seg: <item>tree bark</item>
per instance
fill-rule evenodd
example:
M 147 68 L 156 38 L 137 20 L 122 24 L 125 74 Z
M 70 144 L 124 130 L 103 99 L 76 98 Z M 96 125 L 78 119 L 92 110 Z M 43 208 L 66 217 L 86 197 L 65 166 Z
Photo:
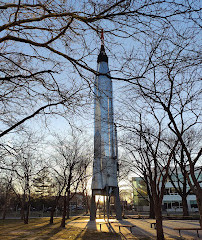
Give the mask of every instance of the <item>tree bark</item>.
M 23 198 L 21 202 L 21 208 L 20 212 L 21 216 L 21 220 L 24 220 L 25 218 L 25 192 L 23 195 Z
M 86 215 L 88 213 L 89 207 L 88 200 L 87 191 L 86 193 L 83 189 L 83 201 L 84 203 Z
M 161 204 L 157 202 L 155 204 L 155 208 L 156 224 L 157 240 L 164 240 L 163 226 L 162 221 L 162 215 Z
M 64 196 L 63 207 L 63 212 L 61 224 L 60 226 L 64 228 L 65 228 L 65 223 L 66 215 L 67 205 L 66 196 L 66 192 Z
M 73 164 L 70 168 L 70 170 L 68 180 L 67 189 L 66 187 L 67 196 L 66 211 L 67 219 L 71 218 L 70 217 L 69 214 L 70 200 L 70 190 L 72 177 Z
M 2 219 L 5 220 L 6 216 L 7 208 L 4 204 L 3 214 L 2 215 Z
M 56 208 L 58 205 L 59 200 L 61 196 L 61 191 L 57 197 L 56 197 L 53 205 L 51 209 L 50 216 L 50 224 L 53 224 L 54 216 L 54 215 Z
M 86 190 L 86 213 L 90 212 L 89 200 L 88 195 Z
M 195 193 L 198 207 L 199 212 L 200 220 L 199 220 L 201 228 L 202 228 L 202 189 L 199 182 L 198 183 L 197 178 L 195 174 L 195 170 L 194 165 L 191 161 L 191 159 L 189 159 L 190 167 L 190 173 L 192 181 L 190 179 L 188 173 L 186 176 L 191 189 Z M 201 148 L 199 155 L 200 156 L 201 156 L 201 152 L 202 150 Z
M 149 198 L 149 205 L 150 209 L 149 214 L 149 218 L 154 219 L 155 219 L 155 214 L 154 205 L 154 201 L 151 190 L 149 183 L 148 177 L 146 172 L 145 170 L 143 174 L 144 176 L 144 180 L 146 184 L 148 196 Z
M 162 199 L 158 194 L 156 190 L 156 185 L 154 181 L 151 181 L 152 196 L 154 197 L 154 207 L 156 222 L 156 228 L 157 236 L 157 240 L 164 240 L 164 235 L 162 221 L 162 208 L 161 210 Z
M 30 207 L 30 194 L 28 200 L 27 204 L 27 208 L 24 220 L 24 224 L 28 224 L 29 223 L 29 219 Z
M 3 207 L 2 219 L 5 220 L 7 211 L 7 209 L 9 202 L 8 204 L 9 200 L 9 196 L 8 189 L 7 187 L 5 199 L 5 203 Z
M 70 190 L 68 190 L 67 197 L 67 202 L 66 215 L 67 219 L 71 218 L 70 217 L 70 210 L 69 212 L 70 204 Z
M 25 216 L 24 212 L 24 208 L 23 205 L 20 211 L 20 214 L 21 218 L 20 216 L 21 220 L 24 220 Z
M 202 227 L 202 187 L 201 189 L 197 189 L 196 197 L 199 211 L 200 218 L 199 222 L 200 222 L 201 229 Z
M 54 215 L 56 207 L 56 205 L 52 207 L 50 213 L 50 221 L 49 219 L 50 224 L 53 224 Z
M 28 224 L 29 220 L 30 204 L 29 206 L 29 204 L 27 205 L 27 209 L 24 219 L 24 224 Z
M 154 201 L 152 197 L 150 199 L 150 207 L 149 218 L 154 219 L 155 219 L 155 214 L 154 205 Z
M 7 203 L 7 199 L 6 197 L 4 207 L 3 208 L 2 219 L 5 220 L 7 211 L 8 201 Z
M 183 212 L 183 216 L 189 216 L 188 206 L 187 201 L 187 196 L 185 195 L 186 196 L 182 195 L 181 198 L 182 196 L 182 202 Z

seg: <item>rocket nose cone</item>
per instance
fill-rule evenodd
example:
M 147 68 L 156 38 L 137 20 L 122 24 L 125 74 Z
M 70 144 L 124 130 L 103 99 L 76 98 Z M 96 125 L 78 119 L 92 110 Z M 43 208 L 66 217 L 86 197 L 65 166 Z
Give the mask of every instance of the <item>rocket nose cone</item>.
M 101 62 L 108 62 L 108 58 L 105 51 L 104 45 L 101 45 L 100 53 L 99 53 L 97 61 L 98 63 Z

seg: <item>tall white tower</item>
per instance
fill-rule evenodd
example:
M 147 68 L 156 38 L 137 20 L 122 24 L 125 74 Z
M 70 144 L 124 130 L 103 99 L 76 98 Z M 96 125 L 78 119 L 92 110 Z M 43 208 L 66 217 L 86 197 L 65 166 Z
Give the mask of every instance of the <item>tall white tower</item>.
M 112 86 L 112 82 L 108 65 L 108 58 L 105 52 L 103 31 L 102 30 L 101 41 L 101 48 L 98 57 L 97 61 L 98 65 L 94 91 L 95 96 L 94 101 L 94 156 L 93 171 L 92 188 L 91 211 L 91 220 L 95 220 L 96 216 L 96 211 L 95 196 L 98 195 L 106 196 L 107 201 L 107 214 L 109 218 L 110 204 L 110 198 L 114 196 L 116 215 L 117 219 L 122 219 L 121 209 L 119 195 L 118 183 L 117 181 L 118 165 L 117 154 L 118 156 L 117 147 L 117 139 L 115 126 L 113 116 L 113 101 Z

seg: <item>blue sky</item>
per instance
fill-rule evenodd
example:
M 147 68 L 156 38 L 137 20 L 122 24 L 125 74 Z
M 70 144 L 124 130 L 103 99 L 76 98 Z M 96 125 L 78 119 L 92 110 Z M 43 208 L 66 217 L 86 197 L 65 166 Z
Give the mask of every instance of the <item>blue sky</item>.
M 109 69 L 110 67 L 112 77 L 123 77 L 123 71 L 130 71 L 138 75 L 142 70 L 140 60 L 147 60 L 149 52 L 145 50 L 144 45 L 151 46 L 159 36 L 163 35 L 162 26 L 159 19 L 156 20 L 142 16 L 137 16 L 134 25 L 127 23 L 131 26 L 122 26 L 122 29 L 119 24 L 108 20 L 97 22 L 94 26 L 104 29 L 105 35 L 105 44 L 106 52 L 109 58 Z M 77 59 L 84 54 L 87 65 L 96 70 L 97 66 L 97 58 L 100 48 L 100 40 L 98 35 L 93 31 L 88 29 L 88 30 L 82 32 L 77 41 L 76 38 L 72 40 L 70 48 L 74 51 L 72 53 L 69 49 L 69 54 Z M 55 56 L 53 57 L 60 62 L 60 66 L 49 62 L 45 62 L 43 64 L 34 60 L 33 63 L 37 69 L 42 69 L 45 67 L 55 70 L 62 70 L 60 74 L 55 74 L 56 79 L 67 87 L 71 87 L 71 79 L 75 80 L 76 84 L 86 83 L 73 69 L 68 61 L 61 57 Z M 165 33 L 165 37 L 171 34 L 175 40 L 177 33 L 176 29 L 182 33 L 183 31 L 191 37 L 194 31 L 197 32 L 196 25 L 193 28 L 194 22 L 178 16 L 173 16 L 172 19 L 176 21 L 173 22 L 175 28 L 169 29 L 168 34 Z M 76 116 L 74 120 L 75 124 L 93 134 L 93 101 L 86 111 L 82 112 L 81 116 Z M 127 97 L 127 93 L 124 93 L 125 87 L 125 83 L 118 80 L 113 80 L 114 109 L 115 113 L 118 112 L 120 107 L 119 102 L 120 97 Z M 48 128 L 52 131 L 57 131 L 61 132 L 65 129 L 69 127 L 68 123 L 60 116 L 48 118 Z M 30 54 L 34 53 L 33 49 L 19 43 L 9 47 L 11 52 L 17 49 Z M 40 131 L 40 129 L 44 126 L 34 118 L 25 124 L 29 126 L 35 128 Z M 200 33 L 198 33 L 193 41 L 195 45 L 190 45 L 198 50 L 201 43 Z M 162 9 L 157 13 L 167 14 L 168 10 L 173 5 L 168 3 L 169 4 L 161 4 Z M 54 45 L 55 48 L 63 51 L 66 42 L 57 41 Z M 65 1 L 78 9 L 81 7 L 81 1 Z M 39 53 L 42 53 L 44 57 L 54 56 L 53 55 L 50 51 L 45 51 L 40 48 L 38 48 Z M 89 78 L 89 79 L 93 84 L 95 76 L 91 73 L 84 71 Z M 133 8 L 138 8 L 142 3 L 142 1 L 136 1 Z M 167 46 L 168 50 L 174 48 L 170 41 Z M 67 113 L 67 118 L 71 118 L 73 117 Z M 82 40 L 85 40 L 85 45 L 81 44 Z M 125 65 L 121 70 L 121 66 L 125 61 Z M 191 16 L 197 16 L 197 12 Z M 145 12 L 147 12 L 147 8 L 145 8 Z M 141 24 L 143 20 L 145 24 Z M 166 49 L 166 45 L 162 47 Z M 26 108 L 22 110 L 26 112 Z M 93 95 L 91 91 L 91 96 Z

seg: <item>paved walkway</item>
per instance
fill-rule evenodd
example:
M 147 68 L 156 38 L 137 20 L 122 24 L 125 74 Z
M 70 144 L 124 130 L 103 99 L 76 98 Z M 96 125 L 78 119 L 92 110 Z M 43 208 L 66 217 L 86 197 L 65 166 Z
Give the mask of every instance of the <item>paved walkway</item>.
M 100 231 L 100 223 L 101 225 L 101 231 L 106 232 L 118 232 L 119 230 L 118 226 L 116 226 L 122 224 L 131 225 L 135 225 L 137 226 L 133 228 L 133 235 L 136 237 L 148 237 L 153 238 L 155 239 L 156 234 L 156 230 L 155 229 L 150 227 L 150 222 L 154 222 L 154 220 L 148 219 L 130 219 L 119 221 L 114 219 L 110 219 L 109 222 L 105 221 L 102 219 L 98 219 L 94 222 L 88 219 L 78 220 L 80 219 L 67 223 L 67 227 L 69 225 L 85 229 L 88 229 Z M 163 223 L 164 233 L 166 238 L 171 239 L 183 239 L 179 237 L 179 232 L 175 230 L 173 230 L 173 228 L 178 227 L 200 227 L 199 222 L 200 221 L 195 220 L 189 221 L 191 220 L 164 220 Z M 183 238 L 184 239 L 202 239 L 202 230 L 199 231 L 199 234 L 200 238 L 197 237 L 197 235 L 196 231 L 186 231 L 188 230 L 180 232 Z M 125 228 L 122 228 L 121 232 L 125 235 L 127 236 L 131 236 L 130 233 L 129 229 Z M 131 239 L 133 238 L 128 238 Z

